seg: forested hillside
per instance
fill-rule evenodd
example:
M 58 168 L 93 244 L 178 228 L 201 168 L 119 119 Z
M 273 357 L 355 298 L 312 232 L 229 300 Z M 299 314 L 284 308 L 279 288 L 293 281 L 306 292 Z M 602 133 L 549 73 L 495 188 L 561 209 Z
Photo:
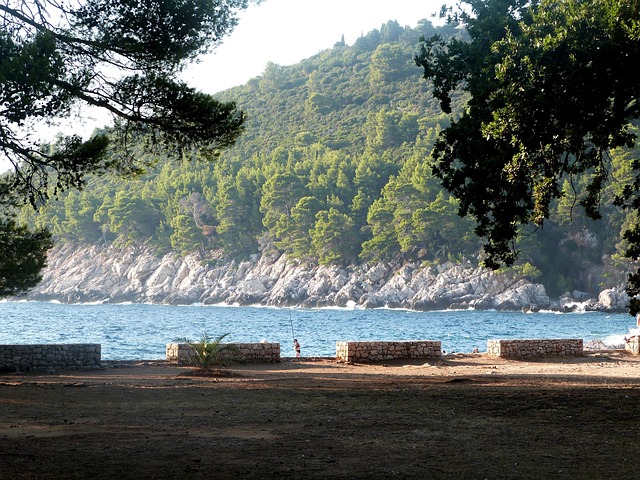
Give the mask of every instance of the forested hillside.
M 218 94 L 222 100 L 233 100 L 247 113 L 247 127 L 238 143 L 215 160 L 194 157 L 177 164 L 150 157 L 148 171 L 138 178 L 125 180 L 109 176 L 91 178 L 82 192 L 67 191 L 37 212 L 24 208 L 22 220 L 49 227 L 59 240 L 126 245 L 145 243 L 163 254 L 172 249 L 182 254 L 199 251 L 204 261 L 282 251 L 290 257 L 325 264 L 352 264 L 400 257 L 430 263 L 463 258 L 476 263 L 481 257 L 481 240 L 473 235 L 474 222 L 457 216 L 457 205 L 441 188 L 429 169 L 429 155 L 437 134 L 448 125 L 448 117 L 441 113 L 413 59 L 420 36 L 461 34 L 450 27 L 434 27 L 426 20 L 413 29 L 390 22 L 358 39 L 351 47 L 339 40 L 334 47 L 292 66 L 267 65 L 263 74 L 242 86 Z M 616 191 L 617 179 L 630 174 L 629 151 L 611 151 L 611 184 L 602 200 L 603 220 L 597 222 L 588 221 L 578 205 L 584 186 L 575 179 L 567 178 L 564 185 L 565 197 L 556 204 L 543 230 L 530 229 L 520 236 L 520 273 L 534 277 L 553 293 L 577 289 L 595 292 L 604 283 L 618 283 L 621 279 L 606 276 L 625 268 L 619 259 L 621 226 L 633 220 L 608 207 Z M 464 98 L 458 98 L 453 111 L 464 109 Z

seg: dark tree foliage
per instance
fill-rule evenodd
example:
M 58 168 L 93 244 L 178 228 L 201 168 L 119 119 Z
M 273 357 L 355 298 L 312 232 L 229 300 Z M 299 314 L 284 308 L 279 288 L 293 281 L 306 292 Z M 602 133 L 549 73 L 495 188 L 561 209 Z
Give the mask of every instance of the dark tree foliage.
M 211 50 L 237 23 L 237 13 L 253 0 L 169 0 L 1 0 L 0 5 L 0 158 L 13 166 L 12 170 L 0 179 L 0 204 L 14 206 L 27 202 L 38 208 L 52 195 L 68 188 L 81 188 L 86 174 L 107 172 L 137 173 L 146 165 L 144 151 L 170 158 L 190 156 L 194 153 L 210 158 L 217 156 L 222 148 L 232 145 L 242 130 L 244 118 L 233 102 L 221 102 L 209 95 L 197 91 L 178 79 L 180 71 L 198 56 Z M 44 142 L 35 134 L 38 126 L 74 117 L 80 109 L 87 106 L 111 113 L 114 126 L 85 140 L 75 133 L 58 137 L 52 145 Z M 47 247 L 47 242 L 34 240 L 42 232 L 27 234 L 9 222 L 0 225 L 3 236 L 20 231 L 13 248 L 24 238 L 20 251 Z M 14 251 L 1 248 L 0 263 L 12 266 Z M 25 289 L 15 276 L 7 275 L 2 282 L 16 281 L 17 291 Z M 25 281 L 33 283 L 34 275 L 25 271 Z M 7 285 L 0 293 L 12 291 Z M 31 262 L 33 268 L 43 263 Z
M 467 41 L 434 36 L 423 42 L 415 62 L 424 69 L 424 77 L 433 82 L 433 93 L 446 113 L 451 113 L 451 96 L 456 90 L 469 93 L 467 109 L 440 135 L 434 150 L 434 173 L 460 202 L 460 214 L 474 216 L 477 222 L 476 233 L 485 238 L 486 265 L 495 268 L 501 263 L 512 264 L 518 255 L 513 243 L 522 226 L 532 223 L 540 227 L 549 216 L 551 203 L 562 196 L 563 180 L 578 175 L 588 179 L 581 204 L 590 218 L 600 218 L 601 196 L 609 178 L 609 152 L 616 147 L 632 148 L 637 140 L 629 127 L 640 115 L 640 85 L 636 73 L 640 58 L 640 2 L 636 0 L 464 0 L 464 9 L 451 13 L 450 20 L 465 25 L 469 36 Z M 633 174 L 613 203 L 624 208 L 640 210 L 640 162 L 633 159 Z M 634 226 L 624 235 L 630 246 L 626 255 L 635 260 L 640 259 L 640 227 Z M 639 272 L 629 277 L 628 293 L 633 298 L 640 292 Z M 640 303 L 632 298 L 630 309 L 633 314 L 640 309 Z
M 46 262 L 46 253 L 51 245 L 51 235 L 46 230 L 30 231 L 25 227 L 16 225 L 13 220 L 0 220 L 0 271 L 0 297 L 20 294 L 35 286 L 41 279 L 40 273 Z
M 139 166 L 130 148 L 132 138 L 146 137 L 148 148 L 164 147 L 167 151 L 180 153 L 196 149 L 205 149 L 212 153 L 233 143 L 241 130 L 243 117 L 232 102 L 222 103 L 176 79 L 186 64 L 218 44 L 223 36 L 235 26 L 237 9 L 246 8 L 250 0 L 94 0 L 63 2 L 56 0 L 3 0 L 0 5 L 0 152 L 14 166 L 15 172 L 9 180 L 15 189 L 20 189 L 32 204 L 37 205 L 47 198 L 49 182 L 57 189 L 81 186 L 84 174 L 110 169 L 137 170 Z M 39 122 L 71 117 L 79 106 L 97 107 L 111 113 L 115 122 L 109 137 L 104 132 L 84 142 L 77 134 L 59 138 L 54 145 L 44 145 L 31 131 Z M 111 139 L 117 143 L 117 155 L 106 155 Z

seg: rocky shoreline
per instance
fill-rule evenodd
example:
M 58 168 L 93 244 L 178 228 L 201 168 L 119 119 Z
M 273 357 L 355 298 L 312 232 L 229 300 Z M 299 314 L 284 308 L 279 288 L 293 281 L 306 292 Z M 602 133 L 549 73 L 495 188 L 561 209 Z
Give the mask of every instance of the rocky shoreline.
M 603 290 L 596 299 L 584 292 L 567 293 L 557 299 L 551 299 L 543 286 L 510 274 L 498 273 L 468 264 L 445 263 L 437 266 L 422 266 L 417 263 L 386 262 L 349 267 L 311 265 L 288 260 L 285 256 L 254 256 L 244 261 L 220 260 L 213 264 L 204 263 L 195 255 L 182 258 L 169 254 L 158 257 L 147 247 L 130 247 L 121 249 L 110 246 L 68 244 L 57 245 L 49 254 L 49 265 L 44 273 L 42 283 L 26 296 L 32 300 L 57 300 L 65 303 L 86 302 L 129 302 L 171 304 L 220 304 L 320 307 L 327 306 L 355 306 L 365 308 L 404 308 L 418 310 L 465 309 L 528 310 L 553 310 L 557 311 L 586 310 L 624 312 L 628 299 L 621 286 Z

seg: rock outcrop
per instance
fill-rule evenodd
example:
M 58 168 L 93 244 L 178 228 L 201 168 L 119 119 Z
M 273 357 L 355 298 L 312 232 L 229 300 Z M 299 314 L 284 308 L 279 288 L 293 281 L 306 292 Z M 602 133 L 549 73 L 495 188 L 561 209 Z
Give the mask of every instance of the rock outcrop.
M 499 274 L 480 267 L 450 263 L 425 267 L 415 263 L 381 263 L 344 268 L 335 266 L 310 265 L 288 260 L 284 255 L 275 257 L 256 255 L 245 261 L 221 260 L 214 264 L 203 263 L 194 255 L 182 259 L 172 254 L 157 258 L 150 249 L 132 247 L 125 249 L 67 244 L 52 249 L 42 283 L 28 295 L 30 299 L 57 300 L 64 302 L 138 302 L 176 304 L 227 304 L 319 307 L 324 306 L 360 306 L 366 308 L 392 307 L 422 310 L 455 309 L 539 310 L 561 305 L 550 300 L 543 285 L 531 283 L 508 274 Z M 593 302 L 604 309 L 618 308 L 622 300 L 617 299 L 606 306 Z

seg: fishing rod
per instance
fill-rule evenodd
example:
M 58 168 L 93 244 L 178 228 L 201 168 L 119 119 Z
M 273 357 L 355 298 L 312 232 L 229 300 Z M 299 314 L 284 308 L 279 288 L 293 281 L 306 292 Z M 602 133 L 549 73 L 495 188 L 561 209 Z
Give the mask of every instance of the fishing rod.
M 289 316 L 292 335 L 294 348 L 296 357 L 300 357 L 300 346 L 295 336 L 295 334 L 293 326 L 293 322 L 291 313 L 291 309 L 289 306 Z
M 292 339 L 295 339 L 295 336 L 293 324 L 291 312 L 291 307 L 289 307 L 289 316 L 291 329 L 292 335 Z

